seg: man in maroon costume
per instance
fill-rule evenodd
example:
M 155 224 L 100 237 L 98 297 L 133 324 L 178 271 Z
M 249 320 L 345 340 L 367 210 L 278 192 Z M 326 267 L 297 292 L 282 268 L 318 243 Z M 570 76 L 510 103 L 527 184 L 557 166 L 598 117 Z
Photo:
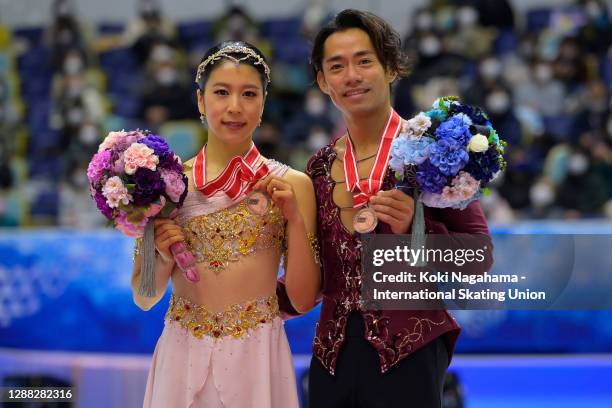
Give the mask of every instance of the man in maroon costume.
M 319 86 L 341 112 L 347 127 L 347 133 L 315 154 L 307 164 L 307 173 L 313 180 L 318 206 L 318 235 L 321 251 L 323 278 L 321 317 L 317 325 L 309 376 L 309 401 L 312 408 L 339 407 L 441 407 L 441 392 L 445 374 L 460 330 L 456 322 L 446 310 L 370 310 L 364 307 L 361 297 L 361 229 L 366 228 L 369 217 L 354 216 L 366 206 L 375 213 L 379 223 L 373 233 L 404 234 L 411 232 L 414 204 L 413 198 L 394 187 L 395 180 L 387 165 L 388 143 L 403 121 L 392 109 L 390 85 L 398 77 L 408 73 L 401 49 L 400 36 L 384 20 L 370 13 L 354 10 L 343 10 L 318 33 L 313 46 L 311 63 Z M 488 235 L 487 223 L 479 203 L 475 201 L 463 210 L 425 208 L 425 233 L 430 234 L 468 233 Z M 281 309 L 293 313 L 280 284 Z

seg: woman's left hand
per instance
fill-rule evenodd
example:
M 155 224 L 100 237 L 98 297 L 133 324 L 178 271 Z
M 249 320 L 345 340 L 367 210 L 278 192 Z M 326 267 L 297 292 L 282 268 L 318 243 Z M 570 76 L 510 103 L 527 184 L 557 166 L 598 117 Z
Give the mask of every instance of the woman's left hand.
M 283 215 L 290 224 L 303 218 L 301 215 L 292 185 L 281 178 L 270 175 L 254 184 L 253 190 L 257 190 L 267 192 L 277 207 L 279 207 Z

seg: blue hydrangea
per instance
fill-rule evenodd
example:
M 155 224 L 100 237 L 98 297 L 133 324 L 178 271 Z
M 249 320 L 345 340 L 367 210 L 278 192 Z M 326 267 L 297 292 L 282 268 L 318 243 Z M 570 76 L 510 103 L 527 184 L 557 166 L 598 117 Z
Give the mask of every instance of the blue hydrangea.
M 448 177 L 441 173 L 439 169 L 431 164 L 428 159 L 418 166 L 417 165 L 416 177 L 419 187 L 422 191 L 434 193 L 440 193 L 444 187 L 448 182 Z
M 461 119 L 464 124 L 469 127 L 470 126 L 474 123 L 473 122 L 468 115 L 467 115 L 463 113 L 461 113 L 453 115 L 453 117 Z
M 430 159 L 432 165 L 438 168 L 440 172 L 448 176 L 455 176 L 465 165 L 469 160 L 469 154 L 461 143 L 455 139 L 449 137 L 437 141 L 429 147 Z
M 391 168 L 397 172 L 402 173 L 404 166 L 411 165 L 416 165 L 420 164 L 426 160 L 429 154 L 429 147 L 434 141 L 432 138 L 426 137 L 411 139 L 404 137 L 398 137 L 393 142 L 391 150 L 391 159 L 389 164 Z
M 439 125 L 435 132 L 436 136 L 440 139 L 453 139 L 455 140 L 464 147 L 468 144 L 469 141 L 472 136 L 469 130 L 469 125 L 465 124 L 462 117 L 453 116 Z

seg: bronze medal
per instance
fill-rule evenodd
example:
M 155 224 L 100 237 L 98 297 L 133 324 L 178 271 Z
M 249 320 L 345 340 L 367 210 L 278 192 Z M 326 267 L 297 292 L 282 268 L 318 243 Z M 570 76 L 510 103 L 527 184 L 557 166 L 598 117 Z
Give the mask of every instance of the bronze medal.
M 378 223 L 378 219 L 375 212 L 372 208 L 366 207 L 359 210 L 355 215 L 353 219 L 353 226 L 355 231 L 359 233 L 364 234 L 372 232 L 376 227 Z
M 253 191 L 249 193 L 245 199 L 245 203 L 248 209 L 252 214 L 261 216 L 265 215 L 268 210 L 270 206 L 270 199 L 269 195 L 261 191 Z

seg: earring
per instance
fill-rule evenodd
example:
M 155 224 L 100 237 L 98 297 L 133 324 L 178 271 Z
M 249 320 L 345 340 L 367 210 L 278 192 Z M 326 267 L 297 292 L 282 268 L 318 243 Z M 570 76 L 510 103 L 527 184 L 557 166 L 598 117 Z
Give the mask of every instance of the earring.
M 205 114 L 201 114 L 200 117 L 200 119 L 203 125 L 204 124 L 205 126 L 206 122 L 206 116 Z
M 260 127 L 262 123 L 262 119 L 260 118 L 258 123 L 258 127 Z

